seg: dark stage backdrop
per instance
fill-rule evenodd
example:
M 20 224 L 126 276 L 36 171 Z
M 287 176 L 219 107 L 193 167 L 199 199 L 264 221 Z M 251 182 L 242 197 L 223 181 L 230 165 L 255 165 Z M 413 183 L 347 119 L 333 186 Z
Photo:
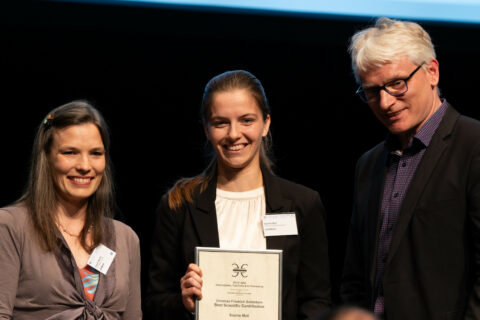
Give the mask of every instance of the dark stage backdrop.
M 114 164 L 120 217 L 138 233 L 142 244 L 143 286 L 145 290 L 155 209 L 161 196 L 179 177 L 195 175 L 203 169 L 205 162 L 203 155 L 205 139 L 197 114 L 204 85 L 213 76 L 223 71 L 242 68 L 251 71 L 263 82 L 272 107 L 272 128 L 278 175 L 316 189 L 320 194 L 328 213 L 328 229 L 334 302 L 338 300 L 338 291 L 351 209 L 353 175 L 356 161 L 361 154 L 383 139 L 386 133 L 365 105 L 354 96 L 355 86 L 346 49 L 350 35 L 371 21 L 366 20 L 237 14 L 230 12 L 198 12 L 149 8 L 38 2 L 8 5 L 3 2 L 0 8 L 1 70 L 0 162 L 3 182 L 0 188 L 0 207 L 13 202 L 21 195 L 26 180 L 32 143 L 35 129 L 49 110 L 74 99 L 89 99 L 101 110 L 110 125 L 113 142 L 112 156 Z M 478 104 L 480 62 L 479 27 L 471 25 L 446 25 L 422 23 L 431 35 L 436 46 L 441 72 L 440 86 L 444 96 L 462 113 L 480 119 Z

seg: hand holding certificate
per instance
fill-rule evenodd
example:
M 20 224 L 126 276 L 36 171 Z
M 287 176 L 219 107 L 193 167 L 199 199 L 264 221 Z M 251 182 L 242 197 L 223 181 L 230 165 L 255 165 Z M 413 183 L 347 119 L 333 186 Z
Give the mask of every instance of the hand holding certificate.
M 197 264 L 201 267 L 203 275 L 202 299 L 197 301 L 196 308 L 196 320 L 253 319 L 281 319 L 282 250 L 227 250 L 215 248 L 196 247 L 196 254 Z
M 201 285 L 202 287 L 202 272 L 198 265 L 191 263 L 188 267 L 184 276 L 180 280 L 180 286 L 182 294 L 182 301 L 184 306 L 189 312 L 193 312 L 195 309 L 195 301 L 202 298 Z

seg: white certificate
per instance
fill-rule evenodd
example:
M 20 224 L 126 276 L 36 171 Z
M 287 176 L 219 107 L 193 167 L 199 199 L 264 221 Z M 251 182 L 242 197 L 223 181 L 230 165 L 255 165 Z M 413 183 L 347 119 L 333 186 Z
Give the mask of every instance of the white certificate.
M 196 262 L 202 270 L 203 276 L 202 294 L 203 298 L 196 303 L 195 320 L 226 320 L 231 319 L 268 320 L 281 320 L 282 259 L 282 250 L 236 250 L 201 247 L 196 247 Z

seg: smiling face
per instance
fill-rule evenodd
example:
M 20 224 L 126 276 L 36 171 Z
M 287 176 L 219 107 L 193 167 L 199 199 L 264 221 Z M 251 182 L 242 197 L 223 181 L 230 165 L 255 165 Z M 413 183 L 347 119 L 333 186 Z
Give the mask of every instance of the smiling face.
M 407 83 L 409 89 L 405 94 L 395 97 L 382 90 L 379 91 L 379 97 L 377 101 L 368 103 L 370 107 L 376 116 L 387 128 L 393 134 L 398 135 L 403 142 L 410 139 L 422 126 L 438 108 L 441 104 L 436 88 L 439 78 L 438 60 L 432 59 L 429 63 L 425 63 L 426 67 L 417 71 Z M 400 60 L 386 64 L 379 68 L 358 75 L 364 88 L 378 87 L 395 80 L 406 78 L 417 66 L 405 58 L 400 59 Z
M 69 126 L 65 128 L 55 130 L 49 157 L 50 164 L 53 178 L 59 200 L 74 204 L 80 204 L 85 203 L 90 196 L 94 194 L 100 184 L 105 168 L 105 151 L 103 142 L 98 128 L 92 123 Z
M 248 91 L 243 89 L 233 89 L 228 91 L 223 91 L 215 93 L 213 97 L 208 119 L 205 128 L 207 138 L 211 143 L 217 155 L 219 168 L 221 170 L 236 170 L 254 166 L 259 167 L 259 157 L 262 140 L 268 133 L 270 122 L 270 118 L 269 114 L 264 120 L 261 110 L 256 101 Z

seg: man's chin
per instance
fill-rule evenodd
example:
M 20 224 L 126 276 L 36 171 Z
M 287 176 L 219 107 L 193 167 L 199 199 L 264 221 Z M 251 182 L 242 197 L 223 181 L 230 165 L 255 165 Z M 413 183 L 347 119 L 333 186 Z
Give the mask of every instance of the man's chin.
M 391 134 L 396 135 L 403 135 L 408 134 L 411 130 L 411 128 L 409 128 L 406 126 L 402 125 L 399 123 L 395 123 L 388 126 L 387 127 L 387 128 Z

